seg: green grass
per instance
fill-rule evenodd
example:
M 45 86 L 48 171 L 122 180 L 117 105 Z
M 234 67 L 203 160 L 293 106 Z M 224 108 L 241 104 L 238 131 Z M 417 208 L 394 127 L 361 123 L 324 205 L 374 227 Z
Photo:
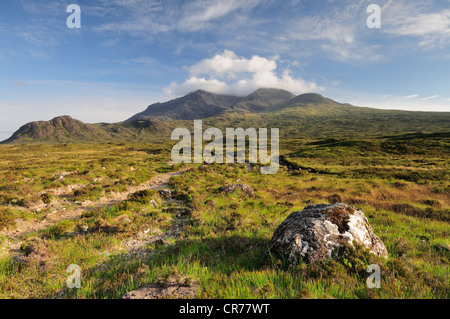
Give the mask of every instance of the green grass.
M 450 229 L 449 225 L 450 191 L 449 170 L 449 140 L 447 136 L 418 135 L 360 140 L 282 140 L 282 153 L 289 162 L 308 169 L 290 171 L 284 166 L 273 176 L 262 176 L 257 167 L 248 173 L 246 165 L 217 164 L 198 167 L 172 178 L 169 186 L 178 200 L 172 203 L 154 191 L 137 192 L 122 203 L 85 213 L 80 220 L 64 221 L 20 239 L 25 248 L 37 237 L 44 241 L 43 259 L 35 254 L 23 261 L 18 260 L 14 252 L 4 252 L 0 258 L 0 298 L 120 298 L 125 292 L 168 278 L 197 283 L 197 298 L 449 298 Z M 86 191 L 85 198 L 98 198 L 93 188 L 100 187 L 106 193 L 118 187 L 126 188 L 146 181 L 158 173 L 179 169 L 169 165 L 170 145 L 68 145 L 64 147 L 1 146 L 0 161 L 1 228 L 13 229 L 15 218 L 44 219 L 45 208 L 38 212 L 28 210 L 27 202 L 42 201 L 39 192 L 49 193 L 53 202 L 65 199 L 73 204 L 77 199 L 72 192 L 65 197 L 52 193 L 55 188 L 78 184 Z M 313 203 L 327 203 L 336 199 L 360 208 L 364 211 L 376 233 L 385 243 L 389 253 L 389 260 L 381 260 L 363 251 L 346 249 L 339 258 L 320 264 L 300 264 L 294 267 L 267 253 L 268 244 L 275 229 L 291 213 Z M 82 288 L 73 290 L 66 288 L 67 266 L 78 264 L 82 270 Z M 381 289 L 367 289 L 367 265 L 379 264 L 382 271 Z M 218 191 L 219 187 L 235 183 L 243 183 L 254 187 L 256 197 L 248 197 L 240 191 L 226 195 Z M 168 236 L 163 246 L 156 243 L 150 238 L 179 229 L 179 237 Z M 75 172 L 61 181 L 54 182 L 55 173 Z M 143 243 L 138 249 L 130 249 L 129 244 L 137 240 Z M 0 246 L 7 248 L 8 239 L 0 236 Z M 185 210 L 192 212 L 181 218 L 179 212 Z M 24 203 L 11 202 L 10 198 L 17 198 Z

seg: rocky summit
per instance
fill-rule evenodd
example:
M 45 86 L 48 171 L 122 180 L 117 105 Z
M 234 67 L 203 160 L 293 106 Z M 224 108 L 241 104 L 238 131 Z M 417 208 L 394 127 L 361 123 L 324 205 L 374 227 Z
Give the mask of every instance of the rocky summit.
M 128 121 L 132 121 L 141 118 L 149 117 L 164 118 L 168 118 L 180 120 L 189 120 L 202 119 L 221 115 L 228 112 L 241 112 L 239 113 L 259 112 L 277 109 L 285 105 L 293 99 L 295 95 L 287 91 L 278 89 L 260 89 L 247 96 L 241 97 L 215 94 L 202 90 L 198 90 L 187 95 L 164 103 L 156 103 L 149 106 L 146 110 L 131 117 Z
M 346 244 L 351 245 L 357 244 L 367 249 L 372 253 L 378 256 L 387 258 L 388 254 L 386 247 L 379 237 L 375 234 L 367 219 L 362 211 L 344 204 L 339 203 L 331 205 L 322 204 L 306 206 L 304 210 L 293 212 L 287 218 L 275 231 L 269 246 L 271 252 L 285 257 L 290 263 L 295 264 L 302 260 L 309 263 L 322 261 L 328 258 L 332 258 L 339 248 Z

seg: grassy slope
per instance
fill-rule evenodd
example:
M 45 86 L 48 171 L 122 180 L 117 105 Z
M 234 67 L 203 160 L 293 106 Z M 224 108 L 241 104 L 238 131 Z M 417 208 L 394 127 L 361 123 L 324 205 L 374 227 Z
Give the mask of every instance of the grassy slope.
M 251 173 L 239 165 L 212 165 L 191 171 L 173 179 L 170 187 L 183 194 L 184 206 L 192 208 L 192 214 L 178 239 L 174 238 L 162 246 L 147 245 L 144 254 L 130 256 L 124 244 L 150 228 L 151 232 L 165 231 L 177 224 L 177 218 L 156 192 L 143 201 L 135 200 L 106 209 L 96 211 L 77 221 L 67 221 L 38 233 L 29 235 L 25 241 L 37 236 L 46 240 L 48 258 L 43 262 L 32 260 L 25 264 L 14 261 L 12 256 L 3 255 L 0 261 L 0 297 L 50 297 L 58 294 L 66 298 L 120 298 L 123 293 L 158 280 L 174 276 L 199 283 L 199 298 L 449 298 L 449 211 L 450 207 L 449 156 L 450 141 L 448 135 L 432 135 L 404 136 L 399 138 L 312 140 L 282 140 L 282 152 L 290 162 L 317 172 L 300 171 L 290 172 L 283 168 L 274 176 L 261 176 L 256 167 Z M 98 196 L 91 186 L 97 186 L 106 191 L 146 180 L 156 172 L 175 168 L 165 163 L 170 157 L 170 145 L 123 145 L 15 146 L 1 146 L 0 167 L 0 196 L 3 203 L 12 203 L 12 207 L 1 206 L 1 227 L 14 227 L 13 218 L 43 218 L 44 212 L 30 212 L 19 207 L 40 199 L 35 194 L 39 191 L 62 186 L 55 179 L 55 173 L 75 171 L 86 172 L 65 178 L 63 184 L 84 184 L 87 190 L 86 195 Z M 363 208 L 375 231 L 385 243 L 389 252 L 389 261 L 377 260 L 366 254 L 347 252 L 341 259 L 320 265 L 290 267 L 264 254 L 273 231 L 292 212 L 312 203 L 323 203 L 337 197 L 342 201 Z M 218 187 L 238 181 L 251 185 L 256 191 L 256 198 L 248 198 L 243 194 L 224 195 L 217 192 Z M 366 266 L 376 262 L 382 267 L 382 289 L 369 290 L 366 286 Z M 82 267 L 82 288 L 76 291 L 65 288 L 66 269 L 72 263 Z M 122 223 L 123 214 L 133 223 Z M 79 230 L 86 226 L 93 230 L 85 233 Z M 149 205 L 149 199 L 154 199 L 159 206 Z M 6 238 L 0 238 L 3 246 L 7 244 Z

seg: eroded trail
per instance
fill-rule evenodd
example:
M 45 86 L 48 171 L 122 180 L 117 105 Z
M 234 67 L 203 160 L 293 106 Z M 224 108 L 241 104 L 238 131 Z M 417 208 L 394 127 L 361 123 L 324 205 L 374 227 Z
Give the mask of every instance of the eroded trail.
M 62 207 L 57 208 L 51 213 L 47 214 L 43 220 L 26 221 L 21 219 L 15 221 L 16 225 L 15 229 L 0 231 L 0 236 L 4 236 L 13 240 L 17 240 L 22 236 L 47 228 L 65 220 L 75 219 L 79 219 L 83 213 L 100 208 L 107 208 L 122 202 L 127 199 L 128 195 L 132 194 L 136 192 L 148 189 L 152 189 L 157 190 L 167 188 L 171 177 L 181 175 L 187 170 L 182 170 L 180 171 L 157 175 L 150 180 L 140 185 L 128 188 L 125 192 L 113 192 L 107 196 L 103 197 L 96 201 L 88 201 L 84 202 L 79 206 L 69 209 L 65 209 Z

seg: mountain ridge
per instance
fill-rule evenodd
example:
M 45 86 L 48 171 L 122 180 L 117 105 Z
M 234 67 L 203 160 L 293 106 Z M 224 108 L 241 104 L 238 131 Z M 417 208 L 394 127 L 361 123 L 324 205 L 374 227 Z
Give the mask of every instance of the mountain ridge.
M 259 89 L 252 93 L 243 97 L 228 95 L 211 93 L 203 90 L 197 90 L 179 98 L 162 103 L 158 102 L 148 106 L 146 110 L 131 117 L 126 121 L 131 121 L 143 117 L 166 117 L 177 120 L 186 120 L 203 119 L 218 116 L 230 111 L 234 111 L 238 110 L 246 112 L 255 112 L 273 109 L 287 102 L 295 97 L 295 95 L 287 91 L 279 89 Z
M 450 112 L 422 112 L 383 110 L 340 103 L 316 93 L 307 93 L 296 96 L 288 91 L 277 89 L 259 89 L 249 95 L 242 97 L 227 95 L 220 95 L 201 90 L 194 91 L 185 96 L 162 103 L 154 103 L 145 110 L 122 122 L 108 123 L 86 124 L 67 115 L 58 117 L 48 121 L 31 122 L 24 125 L 1 144 L 28 143 L 86 143 L 133 142 L 170 140 L 171 131 L 179 126 L 191 129 L 193 120 L 202 119 L 205 127 L 217 127 L 223 129 L 230 127 L 279 127 L 282 138 L 325 138 L 339 136 L 349 137 L 366 135 L 375 136 L 390 134 L 432 133 L 450 131 Z

